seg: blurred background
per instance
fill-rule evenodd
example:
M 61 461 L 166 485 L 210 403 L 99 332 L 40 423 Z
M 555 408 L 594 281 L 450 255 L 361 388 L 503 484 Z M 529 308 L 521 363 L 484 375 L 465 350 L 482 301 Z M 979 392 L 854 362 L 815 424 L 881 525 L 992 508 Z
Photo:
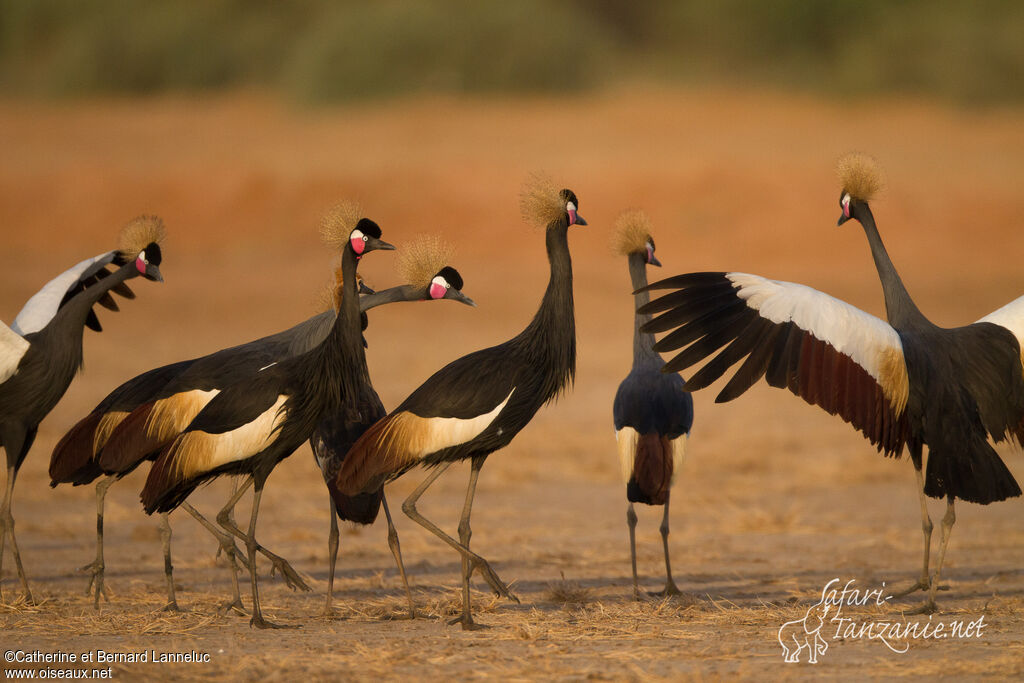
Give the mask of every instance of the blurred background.
M 0 84 L 7 92 L 45 96 L 134 95 L 168 92 L 209 92 L 227 88 L 262 88 L 302 102 L 352 101 L 415 93 L 580 92 L 636 80 L 680 84 L 722 83 L 788 88 L 845 97 L 882 93 L 928 95 L 964 103 L 1019 101 L 1024 94 L 1024 6 L 1013 0 L 954 0 L 950 2 L 863 0 L 723 0 L 719 1 L 531 0 L 509 3 L 444 0 L 421 2 L 414 0 L 297 0 L 285 3 L 268 0 L 177 0 L 86 2 L 71 0 L 2 0 L 0 16 Z
M 0 319 L 9 322 L 37 288 L 75 262 L 115 247 L 118 228 L 139 213 L 157 213 L 168 225 L 161 285 L 141 281 L 120 312 L 99 311 L 105 332 L 85 334 L 85 370 L 46 421 L 19 477 L 15 500 L 22 554 L 38 595 L 55 596 L 66 610 L 92 613 L 74 568 L 92 558 L 92 487 L 49 489 L 46 469 L 55 441 L 114 387 L 144 370 L 277 332 L 317 312 L 336 256 L 318 241 L 318 221 L 339 198 L 356 198 L 397 247 L 419 233 L 437 233 L 456 247 L 453 261 L 478 309 L 446 303 L 381 307 L 370 315 L 368 359 L 375 386 L 389 409 L 447 361 L 518 334 L 535 312 L 549 277 L 542 236 L 519 217 L 518 190 L 529 173 L 540 169 L 577 193 L 588 226 L 571 231 L 579 347 L 576 389 L 548 408 L 482 471 L 475 509 L 473 546 L 523 583 L 525 605 L 538 601 L 545 581 L 580 576 L 615 601 L 628 595 L 629 556 L 611 418 L 614 389 L 630 368 L 633 306 L 625 260 L 608 248 L 616 215 L 631 206 L 648 211 L 663 268 L 652 277 L 699 270 L 740 270 L 814 286 L 881 317 L 885 306 L 864 235 L 853 221 L 840 228 L 835 160 L 852 149 L 872 153 L 887 172 L 887 188 L 872 205 L 888 249 L 921 310 L 942 326 L 963 325 L 1024 294 L 1024 4 L 1017 0 L 883 2 L 879 0 L 549 1 L 104 0 L 0 0 Z M 777 390 L 759 386 L 727 406 L 712 403 L 718 386 L 695 395 L 696 423 L 672 509 L 677 578 L 684 591 L 724 596 L 747 616 L 781 595 L 810 596 L 834 575 L 911 582 L 919 565 L 920 516 L 909 463 L 883 459 L 846 424 Z M 1020 635 L 1022 574 L 996 571 L 1024 566 L 1021 499 L 990 506 L 959 505 L 948 564 L 960 606 L 978 615 L 977 596 L 1015 592 L 1017 621 L 1002 630 Z M 321 478 L 305 447 L 275 470 L 265 492 L 260 538 L 321 583 L 326 574 L 326 504 Z M 107 583 L 159 600 L 160 542 L 136 499 L 146 473 L 141 467 L 107 494 Z M 397 594 L 383 528 L 346 530 L 340 582 L 357 596 Z M 228 585 L 199 526 L 183 520 L 175 526 L 176 564 L 187 603 L 215 599 Z M 397 515 L 407 561 L 419 586 L 454 585 L 459 563 L 449 550 Z M 725 658 L 777 662 L 776 617 L 764 638 L 736 625 L 714 641 Z M 465 468 L 453 469 L 423 501 L 427 514 L 451 529 L 461 503 Z M 641 509 L 641 573 L 651 588 L 660 580 L 659 510 Z M 376 289 L 397 283 L 393 256 L 380 253 L 359 267 Z M 217 510 L 229 484 L 221 481 L 196 493 L 199 508 Z M 969 652 L 942 648 L 971 665 L 1002 650 L 983 642 Z M 664 676 L 678 678 L 679 643 L 667 639 Z M 422 477 L 416 471 L 393 484 L 392 509 Z M 877 654 L 852 676 L 892 674 Z M 323 597 L 318 591 L 294 609 L 311 614 Z M 1010 452 L 1007 463 L 1021 480 L 1024 461 Z M 949 673 L 934 649 L 923 650 L 940 673 Z M 286 591 L 277 584 L 267 601 L 280 605 Z M 637 673 L 621 667 L 599 672 L 625 678 Z M 585 652 L 586 666 L 613 666 Z

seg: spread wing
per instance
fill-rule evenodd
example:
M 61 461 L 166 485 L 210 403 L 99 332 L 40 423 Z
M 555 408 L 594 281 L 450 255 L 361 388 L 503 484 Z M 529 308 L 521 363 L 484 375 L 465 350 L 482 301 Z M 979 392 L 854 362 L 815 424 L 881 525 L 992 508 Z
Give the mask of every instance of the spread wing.
M 900 453 L 908 433 L 905 412 L 909 383 L 901 338 L 889 324 L 846 303 L 808 287 L 747 274 L 717 272 L 680 275 L 650 285 L 648 289 L 675 289 L 639 309 L 643 313 L 661 313 L 642 328 L 650 332 L 670 332 L 654 346 L 659 352 L 680 350 L 665 366 L 665 371 L 681 371 L 719 352 L 687 381 L 685 388 L 691 392 L 705 387 L 724 375 L 734 364 L 743 361 L 716 399 L 719 403 L 736 398 L 764 376 L 771 386 L 782 387 L 852 424 L 883 452 L 891 455 Z
M 27 335 L 42 329 L 53 319 L 60 307 L 80 292 L 111 274 L 108 265 L 119 261 L 118 251 L 111 251 L 82 261 L 62 273 L 42 287 L 38 292 L 29 299 L 16 318 L 12 327 L 18 334 Z M 118 310 L 117 304 L 108 292 L 97 302 L 112 310 Z M 111 290 L 127 298 L 134 298 L 132 291 L 123 283 Z M 86 323 L 92 330 L 101 331 L 101 327 L 95 313 L 91 312 Z

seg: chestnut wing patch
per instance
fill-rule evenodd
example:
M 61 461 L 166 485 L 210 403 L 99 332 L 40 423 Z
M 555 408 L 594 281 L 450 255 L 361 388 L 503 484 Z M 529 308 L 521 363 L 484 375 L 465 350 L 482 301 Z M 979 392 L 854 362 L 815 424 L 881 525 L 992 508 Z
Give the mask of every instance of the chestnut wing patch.
M 718 403 L 734 399 L 763 377 L 771 386 L 788 388 L 791 392 L 852 424 L 885 454 L 894 455 L 902 451 L 907 435 L 906 404 L 909 393 L 909 381 L 900 336 L 888 323 L 812 288 L 741 273 L 691 273 L 656 282 L 649 289 L 676 289 L 640 308 L 643 313 L 661 313 L 644 327 L 645 331 L 669 333 L 654 346 L 657 351 L 681 350 L 666 364 L 665 371 L 679 371 L 714 356 L 685 383 L 688 391 L 704 388 L 724 375 L 734 364 L 742 362 L 717 397 Z

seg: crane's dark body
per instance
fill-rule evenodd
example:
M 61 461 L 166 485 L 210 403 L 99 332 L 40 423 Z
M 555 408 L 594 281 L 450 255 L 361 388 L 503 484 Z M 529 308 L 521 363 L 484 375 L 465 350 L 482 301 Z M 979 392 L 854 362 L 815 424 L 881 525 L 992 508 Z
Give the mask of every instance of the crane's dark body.
M 925 318 L 907 292 L 881 240 L 872 212 L 866 203 L 854 202 L 850 214 L 859 221 L 865 231 L 882 285 L 888 321 L 900 337 L 907 370 L 909 391 L 906 409 L 907 441 L 916 469 L 921 469 L 921 446 L 928 445 L 929 453 L 924 492 L 931 497 L 956 499 L 985 504 L 1020 495 L 1021 490 L 1005 465 L 986 439 L 988 433 L 998 442 L 1012 434 L 1020 444 L 1024 438 L 1024 385 L 1019 344 L 1011 332 L 992 323 L 979 323 L 952 329 L 940 328 Z
M 1024 387 L 1018 341 L 1008 330 L 987 322 L 952 329 L 937 328 L 926 321 L 896 328 L 903 345 L 910 387 L 906 409 L 908 430 L 907 443 L 916 468 L 921 468 L 922 445 L 928 445 L 928 462 L 925 471 L 925 495 L 937 498 L 958 498 L 971 502 L 986 504 L 1021 495 L 1021 491 L 1013 476 L 987 440 L 989 434 L 997 442 L 1011 436 L 1020 442 L 1022 434 L 1020 420 L 1024 413 Z
M 664 505 L 667 500 L 669 483 L 674 475 L 669 443 L 689 433 L 693 422 L 693 398 L 685 391 L 683 379 L 677 374 L 662 373 L 663 359 L 653 348 L 655 341 L 653 334 L 640 329 L 650 318 L 649 314 L 637 312 L 634 317 L 633 362 L 631 371 L 618 387 L 613 405 L 613 419 L 616 432 L 626 427 L 635 430 L 641 439 L 632 478 L 627 483 L 627 499 L 631 502 L 638 502 L 650 505 Z M 627 256 L 634 292 L 647 286 L 646 261 L 642 255 L 634 253 Z M 635 307 L 639 308 L 649 301 L 649 293 L 640 290 L 635 296 Z
M 532 321 L 520 334 L 505 343 L 468 354 L 448 364 L 429 378 L 399 405 L 391 414 L 408 412 L 422 418 L 446 418 L 471 419 L 490 411 L 507 399 L 507 403 L 491 424 L 473 439 L 426 455 L 421 463 L 429 466 L 466 459 L 484 457 L 508 445 L 544 404 L 556 397 L 574 379 L 576 350 L 571 260 L 567 240 L 568 225 L 564 223 L 547 231 L 546 243 L 550 266 L 550 280 L 539 309 Z M 377 478 L 362 492 L 380 485 L 381 479 Z M 391 472 L 386 478 L 394 478 L 402 472 Z

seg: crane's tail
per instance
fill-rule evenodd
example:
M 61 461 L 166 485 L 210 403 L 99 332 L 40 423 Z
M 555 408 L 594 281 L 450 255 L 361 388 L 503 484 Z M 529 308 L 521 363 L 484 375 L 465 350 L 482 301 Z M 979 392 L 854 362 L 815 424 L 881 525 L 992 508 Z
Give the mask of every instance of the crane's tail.
M 373 492 L 363 493 L 351 496 L 340 493 L 332 481 L 327 484 L 337 514 L 340 520 L 353 522 L 363 525 L 369 525 L 374 523 L 380 511 L 383 494 L 382 487 Z
M 951 496 L 970 502 L 986 504 L 1020 496 L 1022 492 L 1017 482 L 998 454 L 985 439 L 977 439 L 969 449 L 929 449 L 924 493 L 930 497 L 941 498 Z
M 656 433 L 641 434 L 637 441 L 632 474 L 627 483 L 627 499 L 631 502 L 637 502 L 653 505 L 662 505 L 666 502 L 674 473 L 674 460 L 672 456 L 672 445 L 669 439 Z

